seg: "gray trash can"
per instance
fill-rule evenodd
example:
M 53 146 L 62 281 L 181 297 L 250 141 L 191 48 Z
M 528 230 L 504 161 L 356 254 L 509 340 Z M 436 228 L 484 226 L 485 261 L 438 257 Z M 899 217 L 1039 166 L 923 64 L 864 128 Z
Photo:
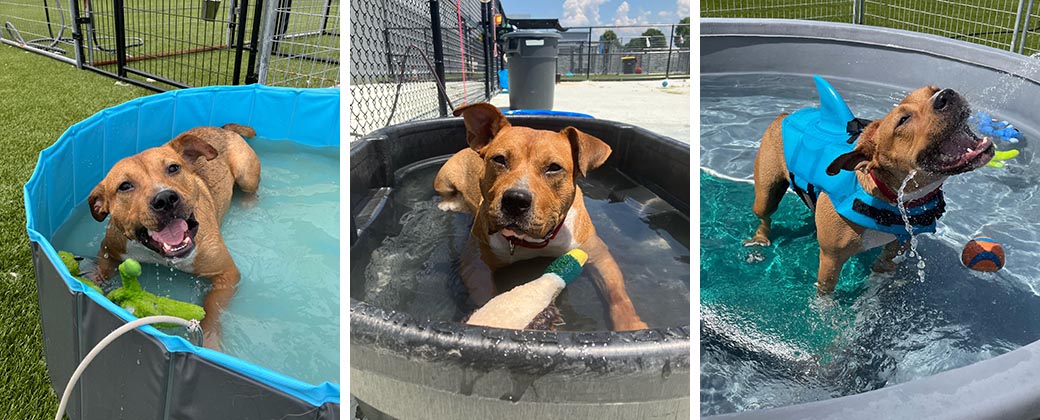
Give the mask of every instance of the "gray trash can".
M 518 30 L 502 36 L 506 43 L 506 56 L 508 61 L 510 109 L 539 109 L 550 110 L 553 106 L 555 80 L 558 51 L 558 42 L 561 36 L 558 32 L 539 30 Z

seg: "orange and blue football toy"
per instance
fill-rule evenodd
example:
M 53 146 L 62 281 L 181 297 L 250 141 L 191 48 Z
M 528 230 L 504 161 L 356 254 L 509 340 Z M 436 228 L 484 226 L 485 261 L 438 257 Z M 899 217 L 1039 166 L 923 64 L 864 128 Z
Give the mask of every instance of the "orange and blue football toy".
M 961 260 L 966 267 L 976 271 L 987 272 L 995 272 L 1003 268 L 1005 261 L 1005 254 L 1002 246 L 991 238 L 981 236 L 973 239 L 966 244 L 962 252 Z

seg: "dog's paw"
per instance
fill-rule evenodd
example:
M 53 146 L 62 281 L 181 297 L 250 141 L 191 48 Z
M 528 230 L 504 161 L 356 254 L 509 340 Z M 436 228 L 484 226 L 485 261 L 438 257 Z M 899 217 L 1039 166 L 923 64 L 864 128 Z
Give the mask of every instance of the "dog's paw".
M 870 269 L 876 273 L 891 273 L 897 270 L 897 265 L 894 261 L 890 260 L 876 260 Z
M 638 319 L 621 320 L 614 325 L 614 330 L 619 331 L 631 331 L 647 329 L 649 328 L 646 323 L 637 318 Z
M 452 200 L 443 200 L 437 204 L 438 209 L 447 212 L 452 212 L 469 213 L 461 199 L 456 199 Z
M 766 238 L 758 237 L 752 237 L 754 238 L 747 239 L 743 241 L 743 246 L 747 247 L 756 246 L 764 246 L 766 247 L 771 246 L 771 241 Z

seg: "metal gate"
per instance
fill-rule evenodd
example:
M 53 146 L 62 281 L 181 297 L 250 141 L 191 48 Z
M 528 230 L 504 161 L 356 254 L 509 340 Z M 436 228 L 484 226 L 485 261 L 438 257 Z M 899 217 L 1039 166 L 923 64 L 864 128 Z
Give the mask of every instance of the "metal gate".
M 0 32 L 0 41 L 17 46 L 154 90 L 216 85 L 234 85 L 252 83 L 300 87 L 326 87 L 339 85 L 339 0 L 0 0 L 0 20 L 5 25 Z

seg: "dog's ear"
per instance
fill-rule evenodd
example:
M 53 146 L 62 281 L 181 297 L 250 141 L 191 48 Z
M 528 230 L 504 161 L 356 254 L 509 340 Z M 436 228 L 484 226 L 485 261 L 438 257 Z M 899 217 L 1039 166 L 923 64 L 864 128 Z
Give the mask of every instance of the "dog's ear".
M 870 171 L 876 150 L 876 144 L 873 137 L 878 127 L 878 122 L 872 122 L 862 133 L 856 145 L 852 151 L 838 156 L 835 160 L 830 163 L 826 170 L 827 175 L 833 176 L 838 174 L 842 170 L 849 170 Z
M 579 170 L 583 177 L 590 171 L 598 167 L 604 163 L 612 152 L 611 148 L 601 140 L 597 138 L 582 132 L 574 127 L 567 127 L 560 132 L 567 137 L 571 143 L 572 155 L 575 163 L 575 167 Z
M 503 129 L 510 126 L 509 122 L 503 114 L 494 106 L 489 103 L 484 102 L 467 105 L 464 105 L 454 110 L 453 115 L 463 117 L 467 133 L 467 142 L 470 147 L 478 152 L 482 149 Z
M 109 214 L 108 203 L 105 197 L 105 189 L 103 184 L 99 183 L 88 196 L 88 203 L 92 216 L 96 221 L 101 222 L 105 220 Z
M 214 147 L 204 140 L 192 134 L 185 133 L 178 136 L 169 143 L 170 147 L 182 155 L 187 162 L 194 162 L 200 157 L 204 157 L 208 160 L 212 160 L 218 156 L 218 152 Z

